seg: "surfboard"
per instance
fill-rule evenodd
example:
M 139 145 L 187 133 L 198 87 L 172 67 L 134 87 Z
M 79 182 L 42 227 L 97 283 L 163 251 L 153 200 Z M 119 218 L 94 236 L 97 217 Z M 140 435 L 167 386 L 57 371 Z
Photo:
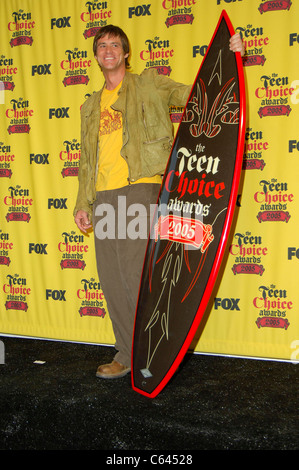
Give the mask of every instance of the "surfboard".
M 134 391 L 150 398 L 156 397 L 166 385 L 177 370 L 190 346 L 208 305 L 223 258 L 236 205 L 243 158 L 245 130 L 245 86 L 241 54 L 229 51 L 229 39 L 235 32 L 225 9 L 221 15 L 214 33 L 193 85 L 176 134 L 164 176 L 153 220 L 146 251 L 136 311 L 133 337 L 131 378 Z

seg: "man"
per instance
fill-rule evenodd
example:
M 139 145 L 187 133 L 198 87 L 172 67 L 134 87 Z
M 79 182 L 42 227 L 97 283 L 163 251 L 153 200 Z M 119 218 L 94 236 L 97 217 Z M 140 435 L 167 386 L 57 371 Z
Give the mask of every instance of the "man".
M 98 273 L 107 304 L 116 340 L 115 346 L 117 353 L 111 363 L 99 366 L 96 375 L 101 378 L 117 378 L 126 375 L 130 370 L 133 327 L 140 280 L 150 224 L 150 206 L 156 204 L 164 171 L 168 160 L 173 138 L 171 121 L 169 115 L 169 106 L 185 106 L 192 87 L 175 82 L 159 74 L 153 69 L 148 69 L 140 75 L 129 73 L 129 59 L 130 51 L 128 37 L 118 26 L 108 25 L 99 30 L 94 39 L 93 48 L 95 58 L 105 78 L 105 84 L 102 90 L 92 95 L 83 105 L 81 111 L 81 156 L 79 174 L 79 187 L 74 216 L 78 228 L 86 233 L 93 225 Z M 229 47 L 234 52 L 239 51 L 244 54 L 243 44 L 239 35 L 235 35 L 231 38 Z M 133 223 L 137 208 L 145 208 L 143 219 L 139 217 L 139 232 L 128 229 Z

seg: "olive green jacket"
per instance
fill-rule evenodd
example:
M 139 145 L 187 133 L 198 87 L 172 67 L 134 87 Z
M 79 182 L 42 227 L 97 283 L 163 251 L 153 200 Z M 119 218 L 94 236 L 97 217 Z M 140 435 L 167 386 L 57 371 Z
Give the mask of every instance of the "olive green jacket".
M 169 156 L 173 140 L 173 128 L 169 113 L 169 106 L 185 106 L 190 93 L 191 87 L 176 82 L 164 76 L 158 74 L 155 69 L 148 69 L 139 75 L 126 72 L 122 85 L 118 93 L 118 98 L 112 108 L 122 113 L 123 129 L 123 139 L 121 154 L 128 164 L 129 172 L 128 184 L 142 178 L 164 173 Z M 81 109 L 81 154 L 79 172 L 79 187 L 74 214 L 79 210 L 85 210 L 91 216 L 93 203 L 96 197 L 95 185 L 97 176 L 98 144 L 100 117 L 100 109 L 101 91 L 93 94 L 83 105 Z

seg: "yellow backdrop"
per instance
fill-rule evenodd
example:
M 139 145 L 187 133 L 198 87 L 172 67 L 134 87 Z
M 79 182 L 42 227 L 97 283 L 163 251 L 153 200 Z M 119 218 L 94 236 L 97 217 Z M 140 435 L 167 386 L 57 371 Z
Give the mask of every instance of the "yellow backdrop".
M 157 67 L 160 73 L 185 83 L 193 82 L 222 10 L 226 8 L 236 31 L 241 32 L 247 51 L 244 67 L 246 77 L 248 110 L 242 179 L 236 216 L 228 251 L 215 294 L 211 301 L 203 327 L 195 342 L 196 352 L 296 361 L 299 357 L 299 292 L 297 279 L 299 262 L 299 205 L 298 201 L 299 147 L 298 121 L 299 117 L 299 4 L 293 1 L 230 0 L 155 0 L 150 3 L 133 0 L 2 0 L 0 4 L 0 178 L 0 332 L 4 335 L 24 336 L 102 344 L 114 344 L 114 339 L 104 296 L 97 278 L 92 234 L 84 237 L 76 228 L 72 214 L 77 192 L 77 175 L 80 158 L 80 107 L 87 97 L 102 86 L 102 75 L 93 58 L 92 47 L 93 36 L 98 28 L 109 23 L 121 26 L 128 34 L 132 47 L 131 69 L 139 74 L 144 68 Z M 173 123 L 179 121 L 181 109 L 171 109 Z

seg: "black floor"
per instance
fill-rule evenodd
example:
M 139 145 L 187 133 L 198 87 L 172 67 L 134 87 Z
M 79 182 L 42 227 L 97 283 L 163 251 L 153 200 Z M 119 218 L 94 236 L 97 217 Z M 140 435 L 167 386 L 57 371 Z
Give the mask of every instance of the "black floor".
M 90 345 L 17 338 L 2 337 L 5 347 L 5 364 L 0 364 L 0 450 L 71 450 L 148 451 L 243 450 L 299 450 L 299 428 L 298 412 L 299 404 L 298 383 L 299 365 L 288 363 L 230 358 L 202 355 L 189 355 L 177 374 L 156 399 L 148 399 L 132 390 L 129 376 L 116 380 L 104 380 L 96 378 L 95 371 L 100 363 L 110 362 L 114 354 L 113 348 Z M 33 361 L 46 361 L 43 365 Z

